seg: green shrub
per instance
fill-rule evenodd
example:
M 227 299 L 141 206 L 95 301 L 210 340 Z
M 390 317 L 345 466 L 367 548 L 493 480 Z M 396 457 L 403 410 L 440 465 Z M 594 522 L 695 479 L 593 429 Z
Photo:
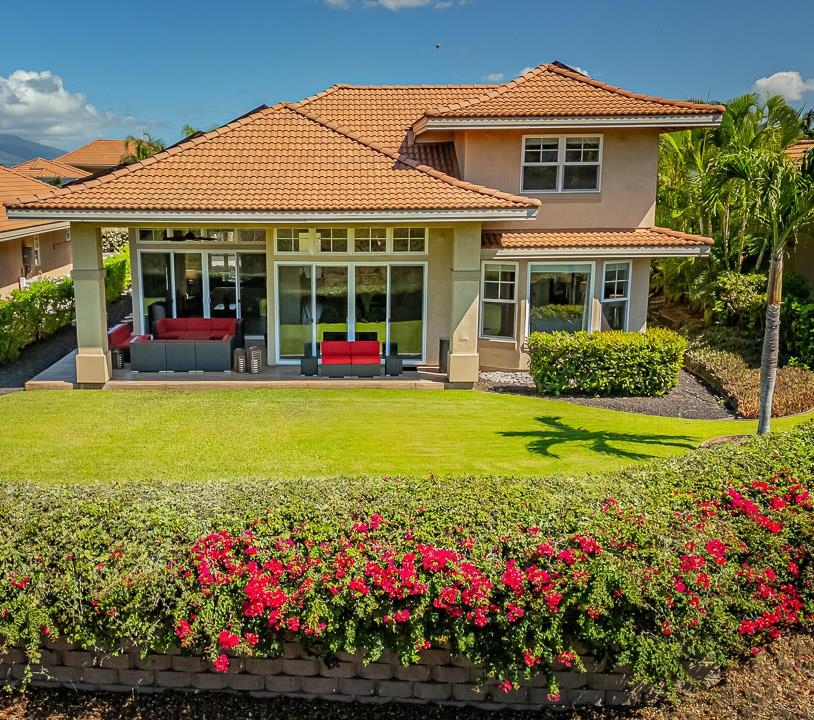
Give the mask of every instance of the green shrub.
M 741 354 L 708 343 L 708 337 L 704 335 L 690 344 L 685 360 L 687 370 L 702 380 L 728 400 L 730 407 L 740 416 L 746 418 L 756 418 L 759 412 L 760 394 L 760 368 L 746 362 Z M 814 408 L 814 371 L 792 365 L 778 368 L 772 406 L 772 415 L 776 417 L 796 414 Z
M 714 284 L 713 293 L 714 300 L 710 309 L 711 321 L 718 325 L 739 327 L 751 333 L 761 334 L 764 328 L 767 297 L 766 293 L 767 277 L 761 274 L 744 274 L 736 272 L 724 272 L 717 277 Z
M 130 270 L 129 254 L 126 250 L 114 256 L 109 257 L 104 260 L 104 266 L 106 271 L 105 284 L 105 294 L 107 302 L 111 302 L 121 296 L 130 286 L 131 281 Z
M 610 331 L 593 333 L 575 332 L 532 333 L 528 339 L 531 373 L 538 391 L 543 394 L 558 395 L 565 393 L 600 395 L 627 395 L 638 396 L 661 395 L 676 386 L 687 342 L 678 334 L 669 330 L 653 329 L 643 333 Z
M 796 300 L 791 300 L 784 303 L 781 325 L 781 343 L 782 353 L 787 362 L 791 361 L 793 364 L 814 370 L 814 303 L 806 304 Z
M 52 335 L 72 322 L 74 315 L 74 285 L 71 277 L 56 281 L 44 280 L 33 282 L 26 288 L 13 291 L 7 301 L 0 301 L 0 365 L 18 358 L 21 350 L 29 344 Z M 105 280 L 105 295 L 108 302 L 119 298 L 130 285 L 130 271 L 129 256 L 126 252 L 104 259 L 104 266 L 107 272 Z
M 227 666 L 226 648 L 248 655 L 274 656 L 293 635 L 315 654 L 331 659 L 337 651 L 363 649 L 370 660 L 388 646 L 407 662 L 428 644 L 443 644 L 483 664 L 488 672 L 510 683 L 537 672 L 549 674 L 556 661 L 569 662 L 575 642 L 610 662 L 630 665 L 637 679 L 669 686 L 682 677 L 685 660 L 723 661 L 758 648 L 814 611 L 814 520 L 808 487 L 814 478 L 814 422 L 788 433 L 755 439 L 743 446 L 726 446 L 582 481 L 574 478 L 358 479 L 223 482 L 218 484 L 171 483 L 77 486 L 7 483 L 0 500 L 0 653 L 13 643 L 24 643 L 35 662 L 42 635 L 114 651 L 124 642 L 137 644 L 144 653 L 180 644 L 185 652 L 203 653 Z

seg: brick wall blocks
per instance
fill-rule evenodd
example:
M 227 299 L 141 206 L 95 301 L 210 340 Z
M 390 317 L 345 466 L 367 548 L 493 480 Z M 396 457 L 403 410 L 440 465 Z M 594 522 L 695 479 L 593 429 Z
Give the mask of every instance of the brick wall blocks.
M 358 671 L 358 676 L 365 679 L 384 680 L 388 680 L 392 678 L 394 674 L 393 666 L 382 663 L 372 663 L 368 665 L 362 665 Z
M 489 688 L 485 686 L 480 687 L 473 684 L 455 684 L 451 686 L 453 699 L 467 703 L 478 703 L 487 702 L 490 698 Z
M 377 690 L 379 697 L 390 699 L 402 699 L 412 697 L 413 693 L 413 683 L 400 681 L 388 680 L 379 680 Z
M 193 673 L 201 673 L 208 669 L 206 661 L 202 657 L 184 656 L 173 656 L 171 661 L 173 670 L 178 672 Z
M 589 676 L 587 673 L 575 672 L 556 672 L 554 675 L 558 684 L 561 689 L 577 689 L 585 687 Z M 547 682 L 544 675 L 539 675 L 541 686 L 547 687 Z
M 213 673 L 197 673 L 193 675 L 193 687 L 202 690 L 226 690 L 228 683 L 228 674 Z M 235 677 L 240 677 L 236 675 Z
M 281 659 L 247 658 L 245 661 L 245 671 L 253 675 L 276 675 L 283 672 L 283 662 Z
M 432 648 L 421 652 L 421 664 L 432 666 L 438 666 L 449 665 L 451 661 L 450 653 L 446 650 Z
M 605 692 L 600 690 L 580 689 L 565 689 L 560 691 L 560 703 L 567 705 L 578 705 L 582 706 L 591 705 L 600 705 L 605 703 Z
M 163 655 L 151 654 L 143 658 L 136 656 L 134 663 L 135 668 L 141 670 L 147 670 L 162 671 L 171 669 L 172 665 L 172 657 Z
M 431 676 L 433 681 L 445 683 L 468 683 L 472 680 L 470 668 L 447 666 L 435 666 L 431 668 Z
M 120 669 L 130 669 L 134 667 L 134 656 L 128 653 L 119 655 L 103 654 L 97 654 L 94 658 L 94 665 L 101 668 Z
M 302 692 L 312 695 L 319 696 L 333 695 L 337 693 L 339 681 L 339 678 L 321 677 L 302 677 L 301 682 Z
M 294 659 L 304 657 L 302 649 L 299 643 L 287 642 L 283 644 L 283 658 L 290 659 Z
M 299 692 L 301 688 L 301 678 L 281 675 L 269 676 L 265 678 L 265 688 L 270 692 L 281 694 L 294 694 Z
M 408 666 L 400 666 L 395 669 L 394 675 L 396 679 L 404 681 L 411 681 L 426 682 L 430 680 L 431 672 L 431 668 L 423 665 L 412 665 Z
M 155 673 L 150 670 L 128 669 L 120 669 L 118 672 L 118 679 L 120 684 L 128 686 L 132 688 L 138 688 L 153 685 L 155 681 Z
M 0 664 L 4 665 L 8 664 L 9 665 L 19 663 L 26 663 L 26 654 L 22 649 L 14 648 L 3 654 L 0 654 Z
M 608 690 L 606 693 L 606 697 L 605 701 L 607 706 L 612 707 L 616 707 L 630 705 L 632 702 L 632 693 Z
M 320 670 L 318 663 L 315 659 L 284 659 L 282 663 L 283 672 L 287 675 L 298 676 L 314 676 L 319 674 Z
M 158 686 L 165 688 L 175 689 L 188 688 L 192 686 L 192 673 L 188 672 L 168 671 L 155 671 L 155 680 Z
M 319 673 L 322 677 L 331 678 L 348 678 L 356 676 L 359 665 L 355 662 L 339 662 L 332 667 L 328 667 L 324 662 L 319 661 Z
M 113 685 L 118 684 L 119 680 L 118 671 L 115 669 L 91 667 L 83 669 L 81 680 L 84 683 L 88 683 L 96 686 L 103 685 Z
M 448 701 L 452 696 L 452 690 L 451 685 L 447 684 L 426 682 L 415 682 L 413 685 L 413 690 L 416 698 L 427 701 L 439 702 Z
M 494 691 L 490 692 L 490 698 L 492 702 L 502 705 L 525 705 L 528 701 L 528 693 L 529 689 L 526 687 L 521 687 L 510 692 Z
M 245 674 L 232 674 L 225 676 L 227 680 L 227 687 L 232 690 L 244 692 L 260 691 L 264 690 L 265 686 L 264 678 L 259 675 Z
M 588 673 L 586 686 L 592 689 L 610 691 L 625 691 L 627 684 L 627 679 L 624 675 L 600 673 Z
M 342 678 L 339 681 L 339 692 L 345 695 L 349 695 L 357 698 L 370 697 L 375 694 L 376 686 L 375 681 L 361 678 L 352 678 L 348 679 Z

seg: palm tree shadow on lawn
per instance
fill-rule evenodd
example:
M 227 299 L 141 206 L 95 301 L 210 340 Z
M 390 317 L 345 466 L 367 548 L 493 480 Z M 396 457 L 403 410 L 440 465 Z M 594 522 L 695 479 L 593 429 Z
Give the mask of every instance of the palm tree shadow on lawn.
M 659 457 L 652 454 L 627 450 L 613 446 L 614 442 L 648 446 L 661 445 L 679 448 L 692 449 L 696 447 L 689 436 L 639 433 L 622 433 L 609 430 L 600 430 L 594 431 L 573 427 L 563 422 L 560 417 L 541 416 L 534 419 L 545 428 L 537 430 L 499 432 L 504 437 L 513 437 L 528 438 L 527 448 L 533 453 L 559 459 L 559 455 L 551 450 L 555 446 L 570 443 L 588 444 L 593 452 L 635 460 L 643 460 Z

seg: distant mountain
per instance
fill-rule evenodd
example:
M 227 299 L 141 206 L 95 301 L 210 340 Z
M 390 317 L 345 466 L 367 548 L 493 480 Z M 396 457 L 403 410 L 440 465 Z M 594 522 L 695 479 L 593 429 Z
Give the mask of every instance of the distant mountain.
M 10 167 L 35 158 L 40 157 L 47 159 L 53 159 L 65 154 L 64 150 L 30 141 L 18 136 L 9 134 L 0 134 L 0 164 Z

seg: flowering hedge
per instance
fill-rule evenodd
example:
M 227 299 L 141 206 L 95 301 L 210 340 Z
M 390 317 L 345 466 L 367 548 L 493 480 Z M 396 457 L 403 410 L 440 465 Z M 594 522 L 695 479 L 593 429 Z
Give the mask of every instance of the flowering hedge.
M 217 670 L 227 671 L 231 654 L 272 656 L 281 652 L 282 642 L 297 638 L 313 653 L 330 659 L 337 651 L 362 649 L 372 661 L 386 646 L 410 663 L 430 645 L 443 645 L 478 662 L 507 689 L 534 673 L 548 673 L 552 696 L 558 692 L 551 671 L 555 664 L 578 665 L 575 643 L 630 668 L 637 679 L 668 687 L 683 678 L 687 659 L 725 662 L 730 657 L 757 652 L 784 631 L 807 624 L 814 612 L 814 514 L 809 486 L 814 476 L 814 423 L 786 435 L 756 440 L 746 447 L 705 450 L 690 458 L 590 480 L 548 478 L 544 481 L 499 479 L 467 480 L 334 479 L 329 483 L 226 483 L 210 490 L 195 484 L 66 488 L 10 484 L 0 501 L 5 519 L 0 542 L 0 631 L 4 644 L 23 642 L 34 652 L 43 636 L 61 636 L 84 646 L 114 649 L 127 640 L 148 651 L 179 643 L 186 652 L 207 654 Z

